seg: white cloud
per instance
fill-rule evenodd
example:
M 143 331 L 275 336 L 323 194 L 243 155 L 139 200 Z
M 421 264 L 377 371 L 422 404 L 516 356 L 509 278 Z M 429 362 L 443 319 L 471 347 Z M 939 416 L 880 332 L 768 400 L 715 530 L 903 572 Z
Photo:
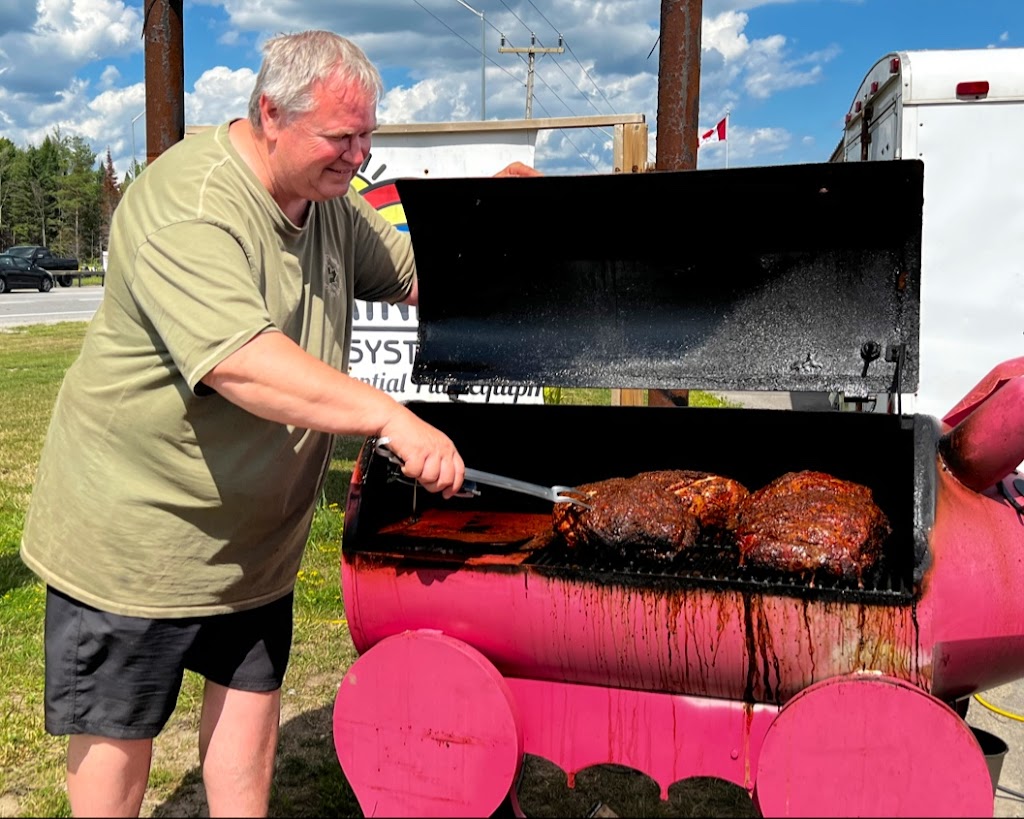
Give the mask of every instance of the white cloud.
M 115 66 L 109 65 L 104 68 L 100 80 L 99 87 L 104 90 L 113 88 L 121 78 L 121 73 Z
M 0 54 L 6 53 L 6 59 L 0 58 L 8 71 L 5 77 L 5 86 L 14 92 L 36 95 L 54 94 L 83 67 L 97 60 L 123 56 L 142 49 L 140 10 L 117 0 L 37 0 L 36 7 L 37 14 L 29 32 L 5 31 L 0 37 Z
M 38 19 L 33 28 L 34 46 L 41 49 L 45 43 L 46 50 L 56 50 L 69 61 L 87 61 L 128 48 L 140 48 L 141 20 L 138 9 L 127 6 L 119 0 L 37 0 Z
M 703 23 L 701 37 L 702 49 L 718 51 L 726 60 L 737 60 L 750 50 L 750 44 L 743 31 L 749 21 L 748 15 L 730 11 L 716 17 L 706 18 Z
M 222 66 L 218 66 L 203 73 L 196 82 L 193 91 L 185 95 L 185 122 L 190 125 L 215 125 L 232 118 L 242 117 L 246 116 L 249 97 L 254 86 L 256 75 L 252 69 L 247 68 L 230 70 Z
M 464 81 L 448 79 L 423 80 L 408 88 L 398 88 L 387 91 L 379 106 L 378 117 L 381 124 L 420 121 L 466 120 L 479 112 L 479 83 L 471 90 Z

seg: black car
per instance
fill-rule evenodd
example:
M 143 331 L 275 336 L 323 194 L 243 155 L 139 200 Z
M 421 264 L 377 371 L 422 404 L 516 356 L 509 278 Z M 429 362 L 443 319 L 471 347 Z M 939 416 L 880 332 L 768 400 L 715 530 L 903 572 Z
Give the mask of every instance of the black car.
M 0 293 L 15 289 L 22 289 L 29 288 L 44 292 L 50 291 L 54 285 L 53 275 L 48 271 L 25 258 L 0 253 Z

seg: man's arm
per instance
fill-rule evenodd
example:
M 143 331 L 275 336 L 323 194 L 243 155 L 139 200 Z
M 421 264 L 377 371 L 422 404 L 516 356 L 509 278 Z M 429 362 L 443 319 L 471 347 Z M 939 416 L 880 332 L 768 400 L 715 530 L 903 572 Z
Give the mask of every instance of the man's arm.
M 390 447 L 405 463 L 403 474 L 418 481 L 427 489 L 451 497 L 461 486 L 465 467 L 453 443 L 444 433 L 423 421 L 385 392 L 340 372 L 307 353 L 281 332 L 261 333 L 214 367 L 201 381 L 224 398 L 259 417 L 284 424 L 331 433 L 370 436 L 387 436 L 391 441 Z

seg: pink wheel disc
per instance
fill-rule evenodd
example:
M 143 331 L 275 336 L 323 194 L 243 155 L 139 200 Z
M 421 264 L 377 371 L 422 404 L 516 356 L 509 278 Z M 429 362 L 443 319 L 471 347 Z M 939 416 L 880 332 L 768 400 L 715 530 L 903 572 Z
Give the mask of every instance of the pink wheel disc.
M 522 736 L 509 689 L 498 671 L 480 652 L 463 642 L 433 631 L 416 631 L 387 637 L 360 657 L 350 668 L 340 687 L 334 710 L 334 740 L 340 764 L 366 816 L 486 816 L 494 812 L 512 788 L 522 757 Z
M 807 688 L 786 704 L 767 732 L 759 759 L 755 795 L 763 816 L 992 816 L 994 800 L 993 789 L 985 758 L 969 727 L 949 707 L 912 685 L 892 678 L 853 676 L 827 680 Z

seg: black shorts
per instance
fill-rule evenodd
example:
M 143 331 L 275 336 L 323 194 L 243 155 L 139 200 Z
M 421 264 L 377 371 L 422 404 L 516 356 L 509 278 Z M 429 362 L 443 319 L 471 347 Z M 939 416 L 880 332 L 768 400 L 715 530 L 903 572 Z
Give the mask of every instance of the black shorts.
M 155 619 L 122 616 L 98 610 L 47 587 L 45 623 L 45 729 L 53 735 L 88 734 L 118 739 L 153 739 L 164 727 L 175 707 L 185 668 L 227 688 L 258 692 L 278 690 L 282 684 L 291 648 L 293 594 L 258 608 L 229 614 L 177 619 Z

